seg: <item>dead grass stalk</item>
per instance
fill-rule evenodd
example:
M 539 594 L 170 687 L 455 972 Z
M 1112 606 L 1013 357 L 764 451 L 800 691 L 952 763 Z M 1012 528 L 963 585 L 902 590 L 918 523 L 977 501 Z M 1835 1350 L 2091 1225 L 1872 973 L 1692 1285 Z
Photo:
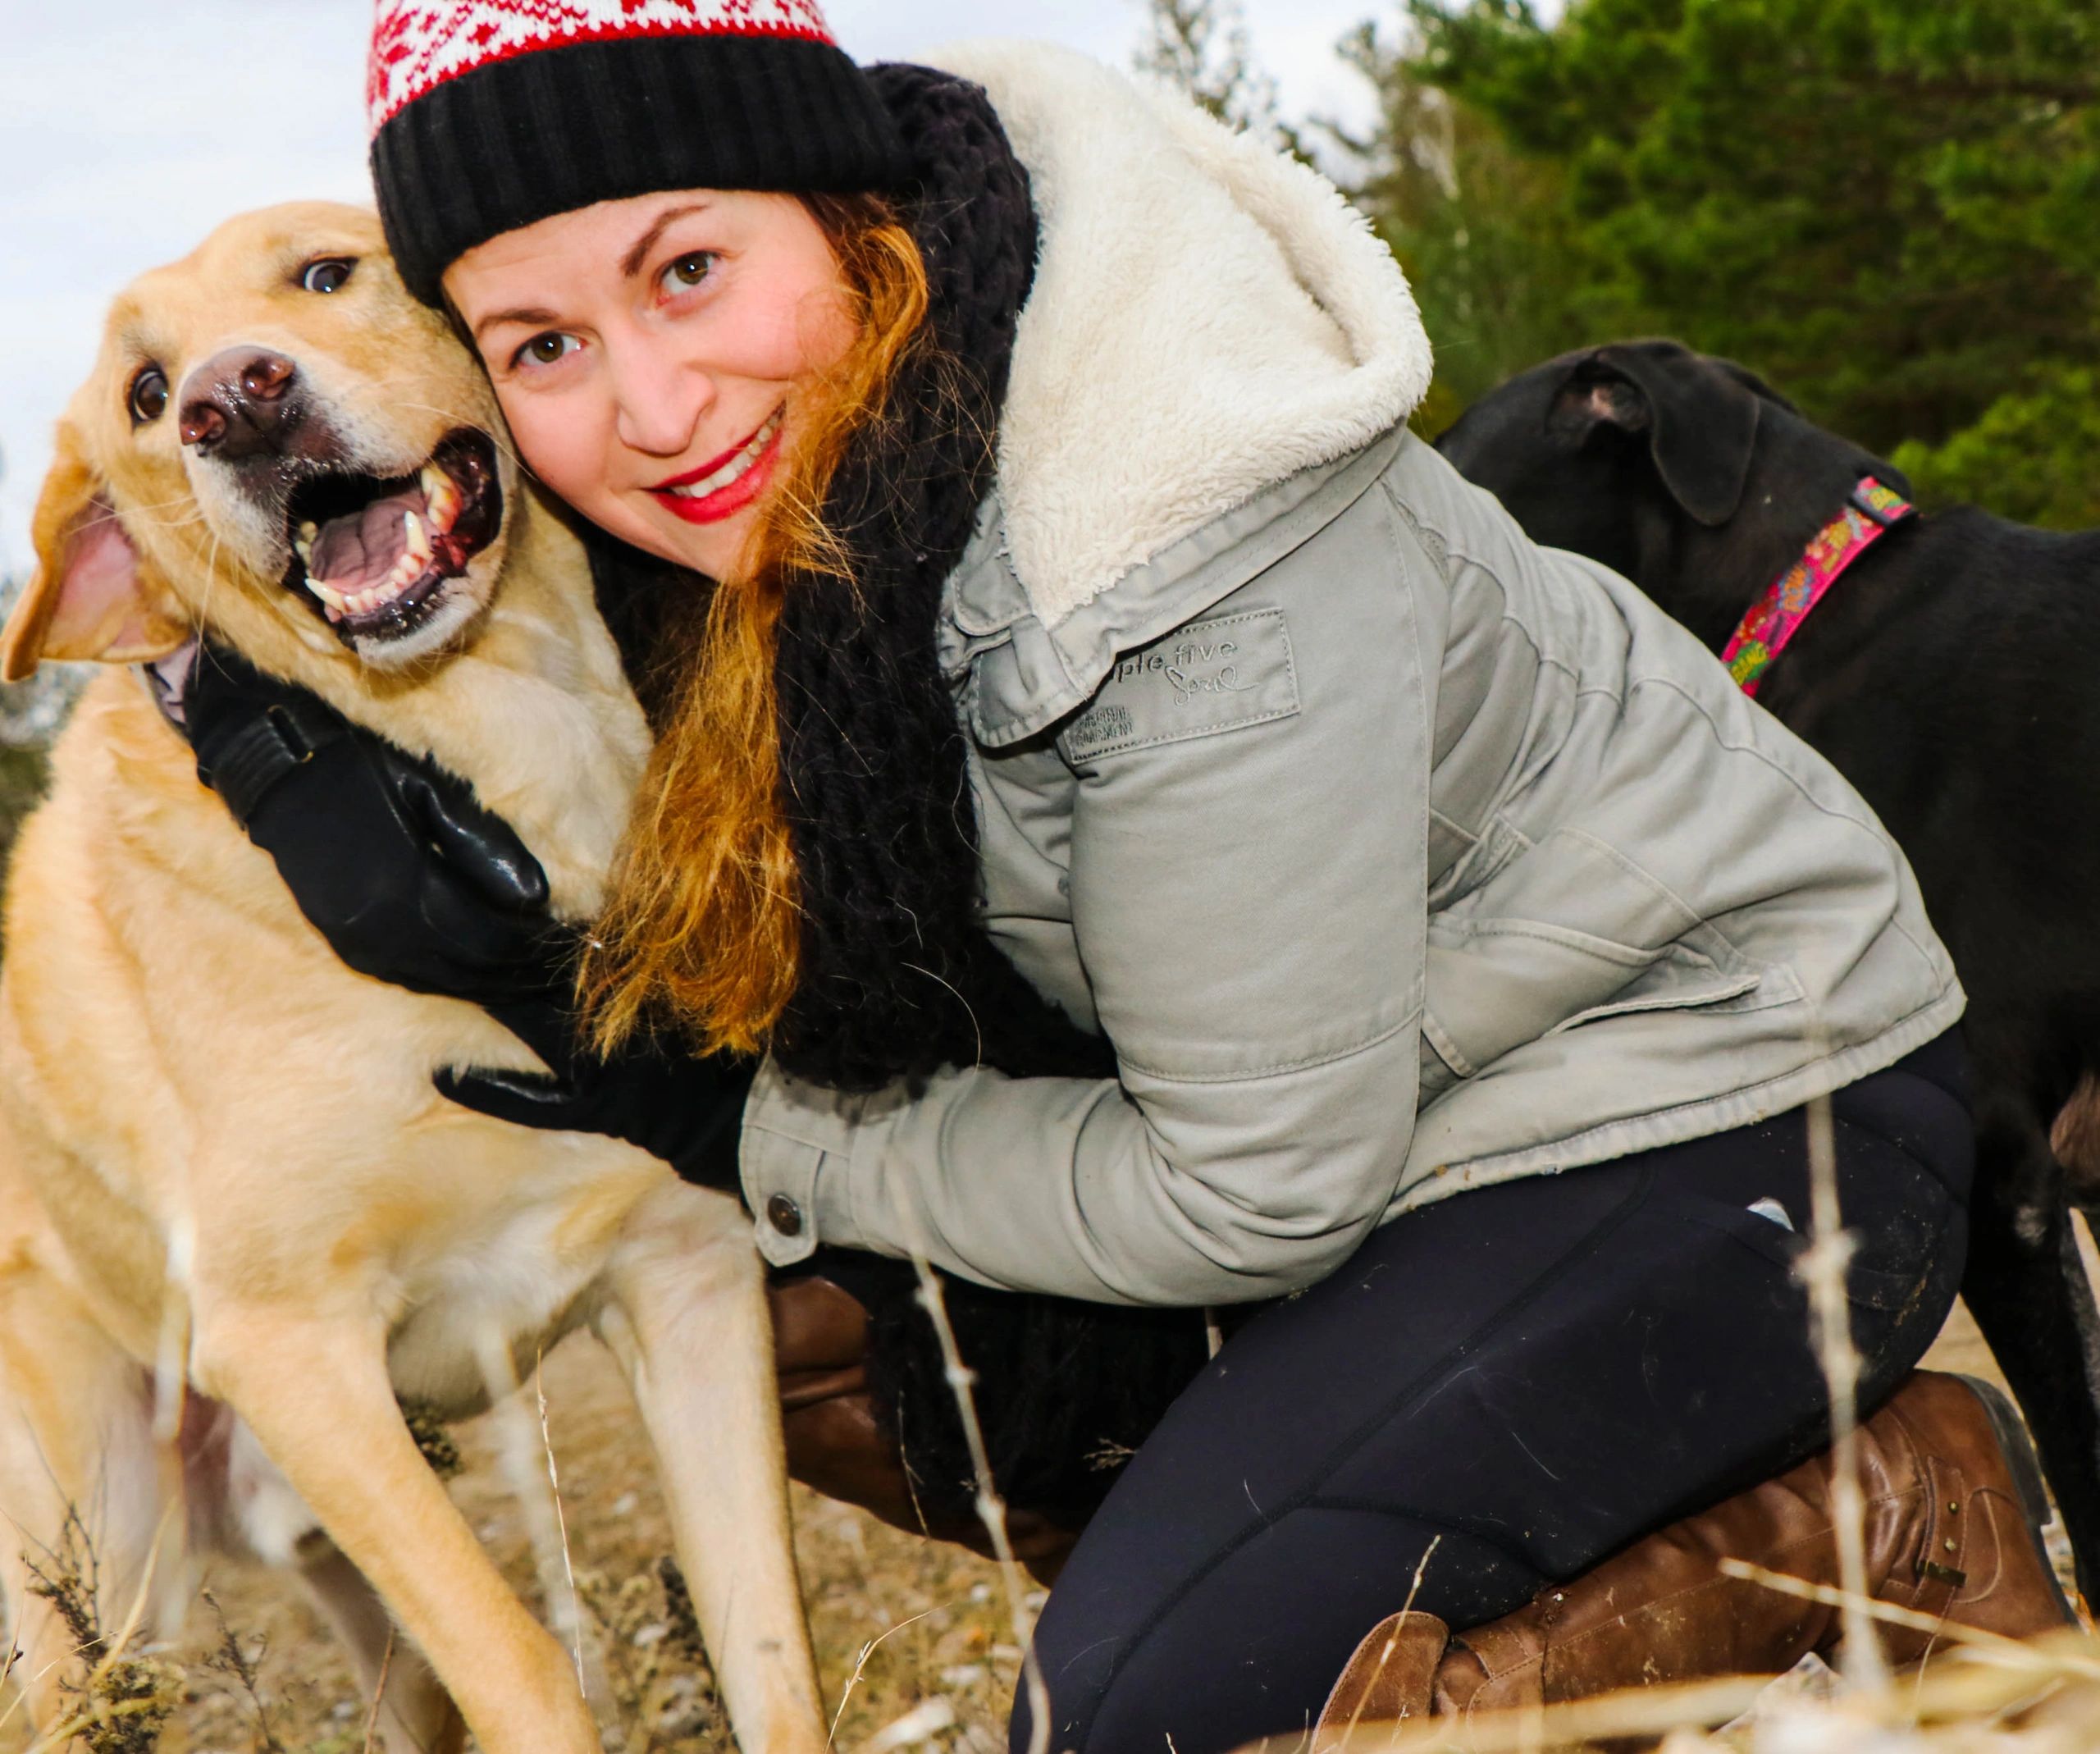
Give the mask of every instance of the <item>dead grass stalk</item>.
M 920 1283 L 919 1297 L 934 1327 L 942 1351 L 947 1381 L 956 1399 L 972 1461 L 977 1488 L 975 1507 L 995 1553 L 1016 1639 L 1021 1652 L 1022 1682 L 1030 1706 L 1030 1734 L 1028 1754 L 1047 1754 L 1051 1731 L 1050 1700 L 1034 1639 L 1034 1616 L 1028 1606 L 1025 1578 L 1010 1542 L 1003 1502 L 998 1491 L 972 1391 L 974 1378 L 961 1357 L 938 1277 L 924 1254 L 915 1252 L 912 1258 Z

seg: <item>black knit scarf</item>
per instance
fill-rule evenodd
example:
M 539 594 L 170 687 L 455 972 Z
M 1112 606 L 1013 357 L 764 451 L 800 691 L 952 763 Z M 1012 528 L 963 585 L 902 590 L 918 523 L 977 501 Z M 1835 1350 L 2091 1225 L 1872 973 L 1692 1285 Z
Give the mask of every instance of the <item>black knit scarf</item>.
M 792 1075 L 833 1089 L 861 1090 L 979 1062 L 1015 1076 L 1112 1076 L 1108 1044 L 1078 1030 L 1022 978 L 987 935 L 965 734 L 936 655 L 935 627 L 945 582 L 963 554 L 991 479 L 1017 320 L 1032 281 L 1038 235 L 1027 177 L 982 90 L 938 71 L 901 64 L 870 71 L 915 156 L 920 185 L 902 206 L 931 281 L 930 334 L 900 374 L 883 418 L 864 430 L 831 485 L 826 519 L 852 557 L 857 591 L 828 578 L 787 580 L 776 671 L 783 782 L 803 905 L 798 984 L 772 1044 L 775 1059 Z M 1068 1523 L 1082 1519 L 1204 1357 L 1202 1320 L 1185 1311 L 1130 1311 L 954 1284 L 947 1292 L 1002 1486 L 1011 1499 Z M 934 1519 L 966 1514 L 974 1487 L 951 1391 L 902 1263 L 829 1254 L 815 1266 L 847 1283 L 871 1309 L 871 1376 Z M 662 624 L 650 606 L 695 588 L 690 575 L 674 575 L 595 543 L 602 602 L 643 696 Z
M 982 1063 L 1015 1075 L 1102 1075 L 1114 1069 L 1104 1045 L 1075 1029 L 1020 977 L 986 934 L 965 736 L 936 655 L 936 623 L 945 581 L 960 560 L 990 483 L 1018 316 L 1031 285 L 1038 235 L 1027 177 L 981 89 L 923 66 L 890 64 L 870 70 L 914 154 L 920 180 L 901 208 L 925 261 L 932 297 L 927 332 L 900 371 L 884 411 L 856 438 L 829 490 L 825 520 L 852 560 L 856 589 L 829 577 L 786 579 L 776 668 L 783 788 L 798 870 L 801 908 L 799 982 L 771 1043 L 774 1058 L 792 1074 L 833 1089 L 867 1090 L 952 1066 Z M 694 578 L 592 536 L 601 600 L 647 706 L 658 665 L 669 601 L 692 602 Z
M 824 579 L 788 582 L 777 669 L 783 773 L 804 905 L 798 986 L 774 1039 L 774 1057 L 790 1072 L 833 1089 L 861 1089 L 978 1061 L 1013 1073 L 1101 1071 L 1113 1063 L 1034 993 L 983 931 L 975 826 L 961 726 L 935 656 L 935 623 L 945 581 L 961 559 L 993 474 L 995 441 L 1019 314 L 1032 282 L 1038 236 L 1027 176 L 980 89 L 921 66 L 884 66 L 871 75 L 914 156 L 920 184 L 905 210 L 926 263 L 932 296 L 928 335 L 899 375 L 885 413 L 844 462 L 831 487 L 827 518 L 856 561 L 857 594 Z

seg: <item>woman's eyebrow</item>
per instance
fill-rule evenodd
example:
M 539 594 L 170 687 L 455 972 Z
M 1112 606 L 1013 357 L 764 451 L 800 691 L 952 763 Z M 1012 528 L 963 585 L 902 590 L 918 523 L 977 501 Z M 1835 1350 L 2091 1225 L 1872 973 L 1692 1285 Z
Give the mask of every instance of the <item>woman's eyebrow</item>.
M 541 326 L 554 324 L 559 320 L 555 313 L 540 308 L 517 308 L 490 313 L 481 319 L 473 326 L 472 336 L 477 345 L 485 332 L 492 328 L 512 323 Z
M 696 202 L 669 208 L 662 212 L 623 258 L 621 267 L 623 276 L 631 277 L 639 272 L 645 260 L 664 232 L 675 221 L 692 214 L 706 211 L 710 204 L 705 202 Z

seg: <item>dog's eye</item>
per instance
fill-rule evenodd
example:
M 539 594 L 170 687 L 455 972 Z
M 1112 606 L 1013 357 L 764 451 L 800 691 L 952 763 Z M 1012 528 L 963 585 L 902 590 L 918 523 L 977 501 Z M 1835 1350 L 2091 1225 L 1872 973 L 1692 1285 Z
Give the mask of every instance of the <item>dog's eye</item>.
M 135 426 L 146 424 L 158 419 L 165 411 L 169 400 L 169 388 L 164 372 L 157 365 L 149 364 L 140 370 L 132 380 L 128 395 L 129 409 Z
M 349 280 L 356 265 L 354 260 L 349 258 L 326 258 L 307 263 L 301 272 L 299 283 L 304 290 L 325 295 L 337 292 Z

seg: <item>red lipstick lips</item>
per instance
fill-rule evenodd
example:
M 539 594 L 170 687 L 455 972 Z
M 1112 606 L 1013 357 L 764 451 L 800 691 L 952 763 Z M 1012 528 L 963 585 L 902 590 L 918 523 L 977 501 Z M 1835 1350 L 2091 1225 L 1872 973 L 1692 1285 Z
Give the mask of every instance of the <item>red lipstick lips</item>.
M 674 515 L 691 523 L 710 524 L 721 522 L 740 512 L 759 498 L 769 483 L 779 454 L 784 413 L 778 409 L 752 436 L 714 459 L 646 490 Z

